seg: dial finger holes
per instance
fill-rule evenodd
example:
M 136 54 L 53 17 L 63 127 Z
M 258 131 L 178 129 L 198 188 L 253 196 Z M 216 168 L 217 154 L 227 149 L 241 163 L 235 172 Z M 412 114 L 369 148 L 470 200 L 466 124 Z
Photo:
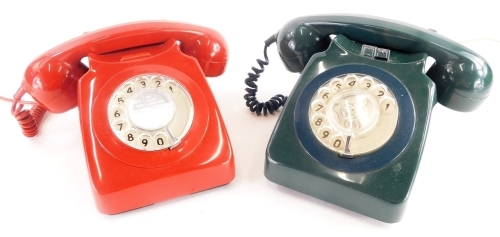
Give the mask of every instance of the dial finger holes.
M 319 90 L 319 98 L 325 101 L 326 103 L 332 96 L 332 90 L 331 92 L 330 88 L 326 87 L 321 87 Z
M 135 83 L 131 82 L 124 84 L 122 91 L 121 89 L 122 95 L 123 93 L 125 97 L 127 97 L 131 95 L 135 92 L 137 87 L 136 87 Z
M 125 114 L 124 110 L 120 107 L 115 107 L 108 111 L 110 112 L 109 117 L 111 117 L 115 119 L 121 119 L 125 118 Z
M 343 137 L 339 135 L 334 135 L 331 140 L 330 145 L 332 147 L 337 151 L 339 152 L 343 152 L 345 149 L 345 141 Z
M 166 88 L 167 93 L 172 94 L 170 95 L 175 96 L 179 93 L 176 93 L 179 91 L 177 83 L 173 82 L 175 81 L 170 80 L 165 83 L 164 84 L 165 90 Z
M 345 77 L 345 85 L 346 89 L 351 89 L 358 88 L 358 83 L 359 85 L 358 78 L 355 74 L 350 74 Z
M 324 101 L 322 100 L 316 100 L 311 103 L 311 110 L 312 108 L 315 112 L 324 113 L 326 109 L 326 105 Z
M 121 132 L 125 131 L 128 127 L 128 123 L 127 120 L 123 119 L 119 119 L 117 120 L 113 123 L 113 127 L 115 131 Z
M 339 91 L 343 89 L 344 85 L 344 81 L 342 79 L 338 78 L 335 79 L 334 78 L 330 84 L 330 88 L 333 93 L 337 93 Z
M 371 90 L 374 84 L 374 81 L 372 77 L 368 76 L 363 76 L 365 77 L 362 77 L 359 84 L 360 84 L 360 88 L 364 89 L 365 90 Z
M 160 87 L 164 86 L 164 79 L 162 77 L 156 76 L 151 79 L 151 83 L 152 87 L 157 88 L 162 88 Z
M 194 114 L 193 103 L 191 97 L 187 91 L 180 83 L 175 80 L 159 74 L 143 74 L 131 78 L 123 82 L 114 93 L 111 97 L 108 103 L 108 121 L 113 132 L 120 141 L 133 148 L 140 150 L 153 151 L 171 148 L 174 136 L 176 144 L 181 144 L 183 138 L 189 130 L 193 122 Z
M 119 106 L 123 104 L 125 102 L 125 98 L 124 94 L 120 93 L 119 93 L 115 95 L 112 100 L 112 106 Z
M 313 127 L 318 128 L 326 124 L 326 119 L 324 115 L 322 114 L 316 114 L 312 116 L 312 118 L 311 122 Z
M 348 157 L 343 155 L 348 154 L 349 158 L 359 156 L 376 150 L 383 146 L 391 137 L 394 133 L 398 119 L 398 108 L 397 101 L 393 94 L 387 86 L 377 78 L 367 75 L 359 73 L 351 73 L 337 76 L 325 82 L 317 90 L 311 99 L 308 115 L 310 125 L 314 135 L 324 146 L 333 151 L 342 157 Z
M 146 149 L 146 148 L 150 148 L 154 146 L 153 139 L 153 137 L 149 134 L 142 134 L 139 136 L 140 144 L 140 145 Z
M 387 87 L 384 85 L 378 84 L 373 87 L 373 96 L 374 94 L 377 98 L 381 98 L 387 94 Z
M 128 144 L 135 144 L 138 138 L 138 132 L 134 129 L 128 129 L 124 134 L 124 140 L 127 141 Z
M 383 97 L 380 102 L 380 104 L 382 112 L 387 113 L 392 113 L 396 108 L 396 104 L 394 99 L 387 96 L 388 97 Z
M 324 127 L 319 128 L 317 132 L 319 136 L 324 143 L 329 144 L 333 136 L 333 132 L 331 128 L 332 127 L 326 126 L 322 126 Z
M 147 77 L 143 76 L 135 82 L 135 87 L 138 88 L 144 89 L 145 88 L 149 87 L 149 81 Z
M 347 130 L 348 128 L 348 131 L 357 130 L 361 128 L 361 124 L 359 120 L 357 119 L 349 119 L 351 120 L 347 120 L 344 122 L 344 126 Z
M 165 133 L 161 132 L 162 133 L 157 133 L 154 137 L 154 141 L 156 145 L 157 146 L 163 148 L 167 148 L 172 142 L 172 141 L 169 136 Z
M 353 104 L 349 103 L 348 104 L 346 100 L 345 102 L 347 103 L 343 104 L 341 102 L 340 107 L 340 111 L 343 117 L 347 119 L 350 118 L 356 118 L 357 116 L 357 112 L 356 108 Z

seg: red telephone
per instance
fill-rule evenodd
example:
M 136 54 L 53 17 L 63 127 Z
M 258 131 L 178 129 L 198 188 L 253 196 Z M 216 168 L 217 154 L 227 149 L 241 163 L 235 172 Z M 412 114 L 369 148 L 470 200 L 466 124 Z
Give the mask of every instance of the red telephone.
M 229 183 L 235 176 L 233 153 L 225 127 L 213 95 L 205 77 L 214 77 L 223 73 L 227 59 L 227 44 L 219 33 L 211 29 L 187 24 L 162 21 L 150 21 L 119 25 L 88 33 L 60 45 L 39 56 L 28 67 L 21 87 L 14 97 L 12 112 L 19 120 L 27 136 L 36 136 L 38 126 L 45 110 L 55 113 L 62 113 L 78 105 L 84 146 L 96 204 L 99 211 L 106 214 L 114 214 L 149 205 L 164 200 L 201 191 Z M 27 91 L 38 104 L 30 110 L 22 110 L 20 99 Z M 80 62 L 84 57 L 88 57 L 89 67 Z

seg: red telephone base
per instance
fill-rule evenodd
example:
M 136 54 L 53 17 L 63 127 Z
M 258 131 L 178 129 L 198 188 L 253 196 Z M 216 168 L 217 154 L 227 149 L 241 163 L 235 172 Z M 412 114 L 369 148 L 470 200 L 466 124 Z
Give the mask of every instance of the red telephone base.
M 225 127 L 215 100 L 201 68 L 195 58 L 186 55 L 181 52 L 177 43 L 172 39 L 163 44 L 144 47 L 102 55 L 89 54 L 90 70 L 79 80 L 78 105 L 80 112 L 83 140 L 96 204 L 99 211 L 106 214 L 115 214 L 150 205 L 165 200 L 202 191 L 229 183 L 235 176 L 233 154 Z M 178 81 L 191 94 L 194 111 L 193 124 L 179 147 L 172 150 L 166 149 L 155 151 L 143 151 L 127 146 L 114 135 L 108 122 L 107 107 L 112 93 L 124 80 L 139 75 L 148 73 L 161 74 Z M 146 57 L 131 57 L 131 55 L 149 55 Z
M 234 164 L 231 153 L 231 157 L 223 157 L 229 160 L 225 163 L 214 164 L 208 167 L 194 167 L 192 171 L 171 176 L 136 185 L 132 185 L 128 188 L 107 193 L 101 192 L 94 187 L 93 193 L 98 210 L 104 214 L 116 214 L 151 205 L 158 202 L 186 195 L 195 193 L 227 184 L 234 178 Z M 135 171 L 148 177 L 151 173 L 147 169 L 139 168 L 135 168 Z M 168 170 L 163 170 L 165 176 L 168 176 Z

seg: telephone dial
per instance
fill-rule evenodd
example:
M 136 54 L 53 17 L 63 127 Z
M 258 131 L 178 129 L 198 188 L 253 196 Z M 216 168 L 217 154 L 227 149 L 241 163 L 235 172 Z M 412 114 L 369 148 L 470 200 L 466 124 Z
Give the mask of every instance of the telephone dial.
M 262 69 L 252 68 L 255 73 L 249 73 L 245 98 L 251 111 L 261 114 L 273 113 L 284 106 L 269 142 L 266 153 L 265 175 L 270 181 L 379 220 L 384 222 L 393 223 L 401 220 L 417 170 L 423 149 L 432 109 L 436 102 L 457 111 L 471 111 L 476 109 L 490 93 L 493 77 L 491 68 L 483 58 L 471 50 L 432 31 L 392 20 L 368 16 L 338 15 L 299 17 L 290 21 L 265 42 L 264 55 L 266 60 L 257 60 Z M 279 55 L 287 70 L 301 74 L 290 96 L 277 95 L 266 102 L 259 102 L 256 98 L 257 87 L 255 83 L 267 64 L 267 47 L 276 41 Z M 435 59 L 435 64 L 425 72 L 426 59 L 430 56 Z
M 119 25 L 83 34 L 46 52 L 37 58 L 27 67 L 22 85 L 14 97 L 12 112 L 19 121 L 26 136 L 35 136 L 41 119 L 46 111 L 61 113 L 78 106 L 80 113 L 81 130 L 89 172 L 96 204 L 99 211 L 106 214 L 115 214 L 149 205 L 168 199 L 201 191 L 229 183 L 235 176 L 233 153 L 225 126 L 214 97 L 205 77 L 213 77 L 221 75 L 225 69 L 227 58 L 227 45 L 222 36 L 212 29 L 182 23 L 163 21 L 147 21 Z M 29 93 L 37 103 L 29 110 L 22 110 L 23 104 L 20 100 L 25 93 Z M 80 61 L 87 56 L 89 68 Z

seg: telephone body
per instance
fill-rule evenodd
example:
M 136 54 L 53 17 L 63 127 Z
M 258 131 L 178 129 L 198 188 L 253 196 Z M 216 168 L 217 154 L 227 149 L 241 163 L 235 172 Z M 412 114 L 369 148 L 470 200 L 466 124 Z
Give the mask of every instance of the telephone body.
M 227 59 L 227 45 L 222 36 L 214 30 L 198 26 L 168 21 L 146 21 L 120 25 L 86 33 L 56 47 L 41 55 L 28 66 L 22 86 L 16 97 L 27 91 L 40 106 L 53 113 L 61 113 L 78 106 L 80 113 L 81 128 L 86 157 L 97 209 L 104 214 L 114 214 L 146 206 L 168 199 L 201 191 L 229 183 L 235 176 L 233 153 L 225 126 L 214 97 L 205 77 L 215 77 L 223 73 Z M 89 68 L 80 61 L 88 56 Z
M 302 73 L 285 105 L 270 139 L 266 153 L 265 176 L 271 181 L 384 222 L 393 223 L 401 220 L 418 167 L 424 145 L 432 109 L 436 102 L 458 111 L 471 111 L 477 108 L 489 94 L 493 79 L 491 68 L 483 58 L 465 47 L 428 30 L 391 20 L 367 16 L 337 15 L 299 17 L 287 23 L 277 34 L 277 46 L 280 57 L 289 71 Z M 437 61 L 426 74 L 424 69 L 428 55 Z M 337 35 L 332 40 L 329 35 Z

